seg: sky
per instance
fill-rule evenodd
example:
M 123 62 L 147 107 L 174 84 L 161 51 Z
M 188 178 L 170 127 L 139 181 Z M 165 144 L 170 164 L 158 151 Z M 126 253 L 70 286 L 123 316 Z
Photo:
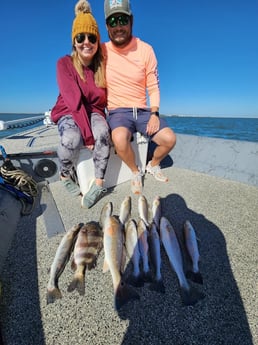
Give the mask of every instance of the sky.
M 148 0 L 131 0 L 134 19 L 133 34 L 153 46 L 158 62 L 161 96 L 160 113 L 167 115 L 220 116 L 227 117 L 258 117 L 258 0 L 162 0 L 158 1 Z M 68 0 L 46 0 L 42 1 L 22 0 L 2 0 L 0 7 L 0 40 L 1 44 L 0 61 L 0 113 L 43 113 L 54 106 L 58 93 L 56 77 L 56 63 L 59 58 L 71 52 L 71 31 L 76 1 Z M 105 25 L 103 0 L 90 0 L 93 14 L 98 23 L 102 41 L 107 41 L 108 37 Z

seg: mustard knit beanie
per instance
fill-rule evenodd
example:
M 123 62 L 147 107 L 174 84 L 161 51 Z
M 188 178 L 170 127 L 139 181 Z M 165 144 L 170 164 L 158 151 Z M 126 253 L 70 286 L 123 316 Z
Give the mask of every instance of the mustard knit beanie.
M 98 38 L 98 42 L 100 40 L 100 36 L 97 23 L 91 12 L 91 8 L 89 2 L 85 0 L 79 0 L 75 6 L 75 16 L 76 16 L 73 22 L 72 31 L 72 44 L 74 44 L 74 40 L 77 34 L 82 33 L 86 33 L 93 34 Z

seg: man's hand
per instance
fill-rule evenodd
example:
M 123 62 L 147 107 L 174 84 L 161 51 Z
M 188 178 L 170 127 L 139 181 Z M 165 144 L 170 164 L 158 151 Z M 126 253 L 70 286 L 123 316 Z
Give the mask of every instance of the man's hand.
M 160 121 L 159 117 L 155 115 L 151 115 L 149 121 L 148 120 L 146 131 L 147 135 L 151 136 L 152 135 L 158 131 L 160 126 Z

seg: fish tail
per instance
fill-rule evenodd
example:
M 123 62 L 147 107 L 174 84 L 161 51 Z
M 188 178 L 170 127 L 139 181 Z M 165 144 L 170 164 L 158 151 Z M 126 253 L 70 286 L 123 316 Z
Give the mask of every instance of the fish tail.
M 182 303 L 186 306 L 194 305 L 195 304 L 200 300 L 204 298 L 205 296 L 204 294 L 193 287 L 190 287 L 190 289 L 187 289 L 183 287 L 181 287 L 180 292 Z
M 186 277 L 193 282 L 198 283 L 196 284 L 201 284 L 202 286 L 203 282 L 203 279 L 202 274 L 198 271 L 199 272 L 187 271 L 186 273 Z
M 134 286 L 135 287 L 142 287 L 144 284 L 144 282 L 140 275 L 137 276 L 133 275 L 129 275 L 131 276 L 127 277 L 126 282 L 127 283 L 130 285 Z
M 84 275 L 80 275 L 75 275 L 72 281 L 69 285 L 67 289 L 68 292 L 73 292 L 71 291 L 77 290 L 80 295 L 85 295 L 85 282 Z
M 145 282 L 152 282 L 153 280 L 152 276 L 151 271 L 146 271 L 142 273 L 142 280 Z
M 53 303 L 58 299 L 62 298 L 62 295 L 60 289 L 58 287 L 54 287 L 56 288 L 50 289 L 47 290 L 47 294 L 46 298 L 47 300 L 47 304 Z
M 125 304 L 131 300 L 141 299 L 138 293 L 131 287 L 127 285 L 123 282 L 121 282 L 118 287 L 115 293 L 114 300 L 114 306 L 116 310 L 118 310 Z
M 149 286 L 149 288 L 151 291 L 155 291 L 159 293 L 163 293 L 164 295 L 165 291 L 165 287 L 162 279 L 160 280 L 156 280 L 152 282 Z

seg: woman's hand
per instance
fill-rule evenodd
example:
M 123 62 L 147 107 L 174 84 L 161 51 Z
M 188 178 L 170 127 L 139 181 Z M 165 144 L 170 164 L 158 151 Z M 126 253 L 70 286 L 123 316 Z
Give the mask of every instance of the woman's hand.
M 92 151 L 94 149 L 94 145 L 86 145 L 86 148 Z

